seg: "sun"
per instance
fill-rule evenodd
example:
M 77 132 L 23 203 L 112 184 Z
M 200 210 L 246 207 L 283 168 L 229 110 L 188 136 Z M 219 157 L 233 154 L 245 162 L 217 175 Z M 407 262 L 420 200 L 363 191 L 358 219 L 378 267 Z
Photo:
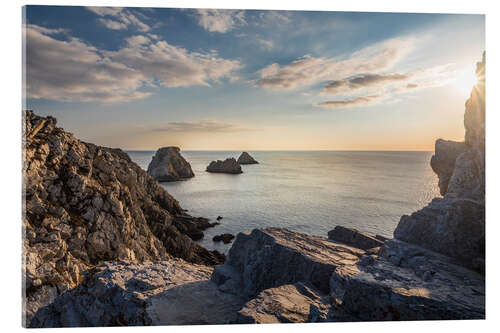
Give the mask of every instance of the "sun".
M 477 77 L 472 69 L 465 69 L 460 71 L 459 71 L 456 76 L 454 82 L 455 87 L 461 92 L 465 94 L 466 94 L 470 93 L 474 85 L 478 82 Z

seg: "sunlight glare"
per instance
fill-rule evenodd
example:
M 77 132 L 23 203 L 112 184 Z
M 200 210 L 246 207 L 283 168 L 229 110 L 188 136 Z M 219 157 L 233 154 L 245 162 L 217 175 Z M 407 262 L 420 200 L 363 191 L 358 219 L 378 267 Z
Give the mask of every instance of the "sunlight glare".
M 477 77 L 472 69 L 465 69 L 458 72 L 456 77 L 454 81 L 455 86 L 461 93 L 468 94 L 471 92 L 472 88 L 477 82 Z

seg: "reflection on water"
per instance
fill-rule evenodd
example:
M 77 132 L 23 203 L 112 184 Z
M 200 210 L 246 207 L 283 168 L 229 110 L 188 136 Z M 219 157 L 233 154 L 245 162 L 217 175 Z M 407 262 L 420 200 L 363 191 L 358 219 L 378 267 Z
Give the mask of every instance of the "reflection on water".
M 409 214 L 425 205 L 434 197 L 438 196 L 437 178 L 429 166 L 432 152 L 368 152 L 352 151 L 282 152 L 258 151 L 249 153 L 261 164 L 242 166 L 244 173 L 239 175 L 213 174 L 205 172 L 206 166 L 213 160 L 239 156 L 240 152 L 192 151 L 183 151 L 182 155 L 189 161 L 196 176 L 189 180 L 162 184 L 191 215 L 208 217 L 213 220 L 218 216 L 222 216 L 221 225 L 207 230 L 201 244 L 208 248 L 226 251 L 230 245 L 216 244 L 211 240 L 214 235 L 228 232 L 232 234 L 266 226 L 286 227 L 301 232 L 323 236 L 336 225 L 352 227 L 371 233 L 390 237 L 402 214 Z M 129 156 L 145 170 L 154 155 L 153 151 L 129 151 Z

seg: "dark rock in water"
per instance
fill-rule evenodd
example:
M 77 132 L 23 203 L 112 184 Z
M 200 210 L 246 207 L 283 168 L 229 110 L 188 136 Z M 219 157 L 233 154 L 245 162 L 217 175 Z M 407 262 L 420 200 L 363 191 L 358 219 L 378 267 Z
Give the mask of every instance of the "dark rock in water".
M 229 158 L 223 161 L 219 160 L 216 161 L 212 161 L 206 169 L 207 172 L 218 173 L 239 174 L 243 172 L 239 163 L 233 158 Z
M 208 228 L 213 227 L 220 224 L 218 222 L 210 223 L 209 219 L 201 217 L 195 218 L 185 214 L 183 215 L 177 215 L 174 220 L 174 224 L 178 230 L 187 235 L 194 240 L 201 240 L 204 236 L 203 230 Z
M 199 226 L 198 220 L 185 214 L 178 202 L 156 181 L 131 160 L 123 150 L 98 146 L 78 140 L 71 134 L 56 126 L 55 118 L 38 116 L 27 110 L 24 115 L 23 165 L 25 214 L 23 219 L 24 245 L 23 286 L 26 292 L 26 301 L 24 305 L 25 324 L 28 325 L 31 317 L 38 309 L 56 296 L 80 284 L 82 280 L 82 272 L 103 261 L 126 260 L 137 262 L 164 260 L 173 256 L 182 258 L 190 262 L 212 265 L 223 263 L 224 255 L 214 251 L 209 251 L 195 242 L 180 229 L 190 221 Z M 184 215 L 183 221 L 178 220 L 177 215 Z
M 216 242 L 220 242 L 221 240 L 224 244 L 228 244 L 236 237 L 233 235 L 228 233 L 224 233 L 226 234 L 217 235 L 213 237 L 213 241 Z
M 348 228 L 341 226 L 336 226 L 334 229 L 328 232 L 328 239 L 346 244 L 360 249 L 367 250 L 371 248 L 380 247 L 384 243 L 376 238 L 352 228 Z
M 194 177 L 194 174 L 189 163 L 184 159 L 180 153 L 180 148 L 176 147 L 164 147 L 159 149 L 158 149 L 148 167 L 147 172 L 150 175 L 159 182 L 167 182 L 183 180 Z
M 254 159 L 251 155 L 246 152 L 243 152 L 239 157 L 237 161 L 238 163 L 242 165 L 255 164 L 259 164 L 259 162 Z
M 219 221 L 224 218 L 221 216 L 219 216 L 215 219 L 218 221 Z
M 427 206 L 409 216 L 403 216 L 394 232 L 395 238 L 419 245 L 454 258 L 462 265 L 484 272 L 485 245 L 485 128 L 484 124 L 485 108 L 485 62 L 483 54 L 483 60 L 477 64 L 478 81 L 466 103 L 464 123 L 466 131 L 465 138 L 465 143 L 459 143 L 440 140 L 436 141 L 436 151 L 431 161 L 432 168 L 439 175 L 439 185 L 444 198 L 436 198 Z

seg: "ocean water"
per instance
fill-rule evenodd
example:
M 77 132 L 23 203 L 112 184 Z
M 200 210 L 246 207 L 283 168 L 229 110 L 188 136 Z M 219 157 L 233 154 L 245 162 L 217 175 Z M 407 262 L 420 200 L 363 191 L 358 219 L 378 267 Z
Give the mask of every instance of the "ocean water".
M 227 252 L 230 246 L 211 241 L 214 235 L 224 233 L 236 233 L 269 226 L 284 227 L 304 233 L 324 236 L 337 225 L 356 228 L 369 233 L 392 237 L 392 233 L 403 214 L 410 214 L 426 205 L 431 199 L 439 195 L 436 176 L 428 165 L 433 152 L 355 151 L 303 151 L 299 152 L 281 151 L 261 151 L 249 152 L 260 164 L 242 166 L 244 174 L 234 175 L 209 173 L 204 170 L 210 161 L 230 157 L 238 157 L 241 152 L 217 151 L 181 151 L 182 155 L 191 165 L 196 177 L 184 181 L 162 183 L 166 190 L 178 200 L 183 208 L 188 209 L 190 215 L 207 217 L 214 221 L 218 215 L 223 217 L 220 225 L 206 230 L 204 239 L 199 242 L 207 248 Z M 128 151 L 131 158 L 145 170 L 154 155 L 154 151 Z

